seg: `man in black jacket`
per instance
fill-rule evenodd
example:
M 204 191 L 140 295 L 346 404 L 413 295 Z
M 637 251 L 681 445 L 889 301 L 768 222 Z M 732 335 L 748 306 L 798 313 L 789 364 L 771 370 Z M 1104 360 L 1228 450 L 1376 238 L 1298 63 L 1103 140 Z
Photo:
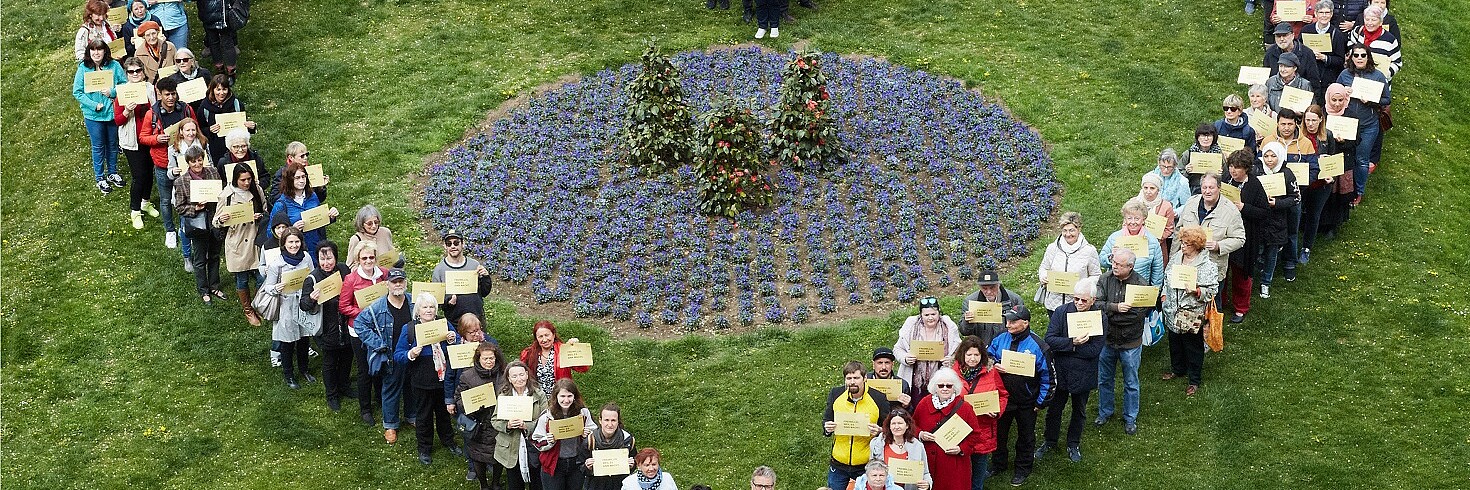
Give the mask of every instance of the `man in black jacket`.
M 1140 385 L 1138 375 L 1138 370 L 1141 357 L 1144 324 L 1149 308 L 1133 307 L 1129 302 L 1126 290 L 1128 285 L 1148 286 L 1147 282 L 1134 272 L 1135 255 L 1129 249 L 1117 248 L 1109 259 L 1111 264 L 1110 273 L 1100 279 L 1100 294 L 1098 300 L 1104 313 L 1105 344 L 1099 355 L 1099 374 L 1098 378 L 1099 402 L 1099 413 L 1095 423 L 1101 427 L 1114 413 L 1114 388 L 1117 366 L 1121 362 L 1123 370 L 1124 388 L 1123 418 L 1126 434 L 1131 435 L 1136 433 L 1136 419 L 1139 408 Z
M 1094 277 L 1080 279 L 1075 285 L 1073 301 L 1059 306 L 1051 315 L 1045 338 L 1051 354 L 1057 377 L 1054 394 L 1048 406 L 1044 432 L 1044 443 L 1036 450 L 1035 457 L 1039 459 L 1047 449 L 1056 447 L 1059 442 L 1061 418 L 1066 405 L 1071 402 L 1071 414 L 1067 432 L 1067 443 L 1069 458 L 1074 462 L 1081 462 L 1080 442 L 1085 424 L 1084 412 L 1090 393 L 1096 386 L 1099 356 L 1105 343 L 1103 335 L 1085 335 L 1081 332 L 1073 332 L 1067 318 L 1070 313 L 1099 311 L 1095 296 L 1098 279 Z
M 979 322 L 968 309 L 969 301 L 992 302 L 1001 303 L 1001 312 L 1012 311 L 1016 306 L 1023 304 L 1020 296 L 1002 286 L 998 273 L 993 270 L 985 270 L 980 272 L 979 281 L 979 289 L 966 297 L 965 305 L 966 310 L 958 327 L 961 336 L 975 335 L 981 339 L 983 345 L 988 346 L 997 334 L 1005 329 L 1004 323 L 993 323 Z

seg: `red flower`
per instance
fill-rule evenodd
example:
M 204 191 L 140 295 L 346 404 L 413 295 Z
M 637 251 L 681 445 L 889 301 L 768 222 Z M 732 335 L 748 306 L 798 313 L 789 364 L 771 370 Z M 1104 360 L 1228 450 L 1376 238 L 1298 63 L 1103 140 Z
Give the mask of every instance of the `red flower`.
M 728 148 L 730 147 L 730 143 L 722 140 L 717 142 L 717 146 L 721 148 Z
M 762 186 L 764 190 L 768 191 L 771 189 L 769 184 L 766 184 Z
M 815 110 L 817 106 L 817 102 L 813 100 L 809 100 L 806 102 L 806 106 L 808 110 Z

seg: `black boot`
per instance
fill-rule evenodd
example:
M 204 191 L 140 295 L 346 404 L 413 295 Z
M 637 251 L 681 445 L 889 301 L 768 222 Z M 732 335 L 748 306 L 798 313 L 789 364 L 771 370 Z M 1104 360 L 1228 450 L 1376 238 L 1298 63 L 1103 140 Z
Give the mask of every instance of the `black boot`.
M 729 10 L 730 8 L 730 0 L 720 0 L 719 3 L 719 9 L 724 10 Z
M 707 9 L 715 9 L 716 7 L 716 0 L 707 0 L 706 5 Z

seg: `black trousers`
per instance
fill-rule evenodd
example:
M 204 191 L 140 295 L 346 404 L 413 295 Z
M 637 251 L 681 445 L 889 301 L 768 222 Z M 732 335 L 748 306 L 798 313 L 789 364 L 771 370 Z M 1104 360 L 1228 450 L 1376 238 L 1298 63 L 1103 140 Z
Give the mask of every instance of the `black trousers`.
M 1275 25 L 1270 21 L 1271 14 L 1274 9 L 1275 0 L 1258 0 L 1262 7 L 1263 23 L 1263 44 L 1274 44 L 1274 31 Z
M 237 51 L 238 45 L 237 30 L 233 29 L 216 30 L 205 29 L 205 43 L 210 52 L 215 64 L 227 67 L 233 67 L 237 65 Z
M 405 391 L 412 390 L 418 403 L 415 433 L 417 448 L 420 454 L 427 454 L 432 452 L 434 434 L 437 432 L 442 444 L 446 446 L 455 446 L 454 434 L 456 430 L 451 424 L 444 398 L 444 392 L 442 388 L 434 389 L 424 389 L 405 386 Z
M 141 211 L 141 203 L 149 199 L 152 189 L 156 187 L 153 177 L 154 166 L 150 155 L 146 149 L 134 150 L 122 149 L 127 161 L 130 174 L 129 191 L 129 203 L 131 211 Z M 171 204 L 161 202 L 159 208 L 171 205 Z
M 482 489 L 499 489 L 505 468 L 495 461 L 487 462 L 479 462 L 470 457 L 469 462 L 470 468 L 477 476 L 478 481 Z M 516 472 L 518 477 L 518 469 Z
M 361 340 L 356 337 L 350 337 L 351 346 L 357 367 L 357 381 L 356 392 L 361 413 L 372 414 L 374 400 L 381 400 L 382 394 L 382 376 L 369 376 L 365 347 Z
M 1024 407 L 1005 411 L 998 420 L 997 431 L 997 449 L 993 454 L 992 466 L 1003 466 L 1007 465 L 1008 455 L 1009 435 L 1012 425 L 1016 425 L 1017 439 L 1015 447 L 1016 453 L 1014 465 L 1014 476 L 1029 476 L 1033 467 L 1035 440 L 1036 411 L 1030 407 Z
M 326 399 L 339 401 L 346 395 L 352 362 L 352 352 L 348 345 L 336 348 L 323 348 L 323 380 Z
M 1171 370 L 1175 375 L 1188 377 L 1189 384 L 1198 386 L 1201 382 L 1204 349 L 1203 331 L 1191 334 L 1185 333 L 1177 333 L 1170 330 L 1168 334 L 1170 352 Z
M 199 295 L 209 295 L 211 291 L 219 289 L 220 285 L 219 267 L 222 250 L 222 241 L 214 239 L 212 235 L 204 238 L 189 238 L 191 251 L 190 258 L 196 282 L 196 290 Z
M 558 461 L 555 474 L 546 473 L 544 467 L 540 473 L 542 490 L 582 490 L 585 476 L 584 467 L 576 463 L 575 458 L 562 458 Z M 571 442 L 580 442 L 578 439 Z
M 541 490 L 541 472 L 540 468 L 533 465 L 528 469 L 529 479 L 523 479 L 521 473 L 521 467 L 506 468 L 507 478 L 507 486 L 508 490 Z M 533 464 L 532 462 L 536 461 L 536 454 L 534 448 L 527 448 L 528 452 L 528 464 Z M 523 439 L 520 444 L 525 444 Z
M 303 374 L 308 373 L 309 363 L 308 353 L 310 348 L 310 337 L 303 337 L 293 342 L 280 342 L 280 350 L 283 376 L 286 380 L 295 379 L 295 372 Z
M 1080 447 L 1080 443 L 1086 423 L 1085 418 L 1085 410 L 1091 390 L 1074 393 L 1059 389 L 1053 395 L 1052 399 L 1046 408 L 1047 412 L 1044 431 L 1044 440 L 1048 445 L 1057 446 L 1059 441 L 1061 420 L 1066 407 L 1070 402 L 1071 408 L 1067 434 L 1067 447 L 1072 448 Z
M 782 15 L 790 2 L 787 0 L 756 0 L 755 3 L 757 23 L 759 28 L 766 29 L 775 28 L 779 28 Z

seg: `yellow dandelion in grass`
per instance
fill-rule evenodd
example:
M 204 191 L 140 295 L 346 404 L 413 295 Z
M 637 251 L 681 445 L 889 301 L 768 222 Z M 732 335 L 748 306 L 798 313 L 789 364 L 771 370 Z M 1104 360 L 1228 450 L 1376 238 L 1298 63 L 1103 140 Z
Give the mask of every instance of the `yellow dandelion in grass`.
M 1346 281 L 1348 278 L 1348 276 L 1344 275 L 1341 275 L 1337 276 L 1337 279 L 1341 281 Z

